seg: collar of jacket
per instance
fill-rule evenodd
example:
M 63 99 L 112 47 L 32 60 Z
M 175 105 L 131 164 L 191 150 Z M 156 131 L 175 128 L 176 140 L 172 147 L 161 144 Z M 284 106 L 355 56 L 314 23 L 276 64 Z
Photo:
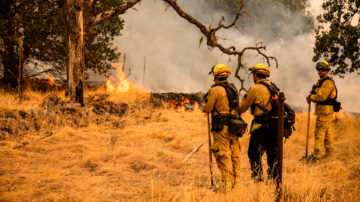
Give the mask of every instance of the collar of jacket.
M 222 80 L 224 81 L 220 81 L 216 83 L 215 81 L 215 84 L 220 83 L 227 83 L 229 81 L 227 80 Z
M 260 79 L 255 83 L 257 84 L 262 81 L 263 82 L 269 82 L 268 79 Z
M 319 83 L 323 80 L 329 77 L 330 76 L 325 76 L 327 77 L 321 78 L 318 79 L 318 83 Z

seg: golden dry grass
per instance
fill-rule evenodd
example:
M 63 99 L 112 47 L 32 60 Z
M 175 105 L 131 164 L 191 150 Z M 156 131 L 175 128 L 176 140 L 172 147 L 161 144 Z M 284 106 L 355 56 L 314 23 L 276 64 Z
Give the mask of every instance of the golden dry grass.
M 242 173 L 241 182 L 234 190 L 227 194 L 215 193 L 209 188 L 209 177 L 206 115 L 199 112 L 177 112 L 165 109 L 154 109 L 147 105 L 148 95 L 139 91 L 123 94 L 112 94 L 109 99 L 128 103 L 132 109 L 123 120 L 124 127 L 114 128 L 106 124 L 97 125 L 93 121 L 86 127 L 75 128 L 67 126 L 55 128 L 51 137 L 45 134 L 46 130 L 29 133 L 25 137 L 0 141 L 0 201 L 42 201 L 46 200 L 65 201 L 271 201 L 275 199 L 274 186 L 271 182 L 255 183 L 251 180 L 247 152 L 249 133 L 240 139 L 241 147 L 241 167 Z M 295 132 L 284 146 L 284 171 L 283 176 L 285 201 L 360 201 L 360 162 L 358 157 L 360 152 L 360 120 L 346 116 L 334 122 L 334 130 L 336 147 L 334 156 L 309 165 L 305 164 L 299 160 L 305 154 L 306 120 L 306 113 L 297 115 Z M 27 92 L 28 99 L 24 101 L 22 105 L 18 105 L 16 96 L 0 93 L 0 108 L 28 110 L 38 108 L 46 95 L 33 92 Z M 190 151 L 200 143 L 204 143 L 203 147 L 184 164 L 180 163 Z M 313 144 L 314 116 L 311 122 L 310 152 Z M 216 183 L 220 183 L 220 173 L 214 163 Z M 104 92 L 100 91 L 88 92 L 88 95 Z M 249 122 L 251 118 L 248 113 L 244 118 Z M 266 156 L 263 156 L 263 164 L 266 169 Z

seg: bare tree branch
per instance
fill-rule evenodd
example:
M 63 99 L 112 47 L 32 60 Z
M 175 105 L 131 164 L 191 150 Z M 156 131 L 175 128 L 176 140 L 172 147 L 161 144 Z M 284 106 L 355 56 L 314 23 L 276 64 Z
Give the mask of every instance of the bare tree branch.
M 220 20 L 217 28 L 216 28 L 212 30 L 216 31 L 222 28 L 227 29 L 235 25 L 241 14 L 241 11 L 245 5 L 244 2 L 245 1 L 242 1 L 240 6 L 233 21 L 230 25 L 226 26 L 222 23 L 225 19 L 223 15 L 221 19 L 222 20 Z
M 238 65 L 236 70 L 235 77 L 239 79 L 241 83 L 240 91 L 246 91 L 244 84 L 244 79 L 240 77 L 239 72 L 240 69 L 247 71 L 243 63 L 243 57 L 246 51 L 255 51 L 264 58 L 266 59 L 268 65 L 271 67 L 270 60 L 274 60 L 277 68 L 278 63 L 275 57 L 271 56 L 267 56 L 263 51 L 266 51 L 266 47 L 261 43 L 256 44 L 254 47 L 244 47 L 241 51 L 237 50 L 235 46 L 231 46 L 227 47 L 218 42 L 218 37 L 216 36 L 216 32 L 221 29 L 228 29 L 234 26 L 240 17 L 241 15 L 241 11 L 245 6 L 244 0 L 241 1 L 239 8 L 232 22 L 228 25 L 224 25 L 225 18 L 226 17 L 222 16 L 217 26 L 212 29 L 211 24 L 208 28 L 198 20 L 187 13 L 177 4 L 176 0 L 162 0 L 165 2 L 176 11 L 178 15 L 197 27 L 206 38 L 208 47 L 217 48 L 224 53 L 228 55 L 238 56 Z M 125 13 L 127 9 L 131 8 L 142 0 L 128 0 L 127 2 L 116 8 L 103 12 L 99 14 L 93 18 L 89 19 L 86 24 L 86 29 L 90 32 L 99 24 L 105 20 L 112 17 Z M 89 5 L 93 4 L 93 0 L 90 0 Z M 199 45 L 201 44 L 203 37 L 201 37 Z
M 238 66 L 237 68 L 234 76 L 240 81 L 241 85 L 240 90 L 239 88 L 239 92 L 243 91 L 247 92 L 247 90 L 244 86 L 244 83 L 245 79 L 240 77 L 239 74 L 240 69 L 245 69 L 242 63 L 242 55 L 238 55 Z
M 198 27 L 203 34 L 207 37 L 209 36 L 209 32 L 205 26 L 200 22 L 196 19 L 187 13 L 177 4 L 175 0 L 162 0 L 165 2 L 169 4 L 178 14 L 180 16 L 188 21 L 192 24 L 193 24 Z
M 244 79 L 240 77 L 239 72 L 241 68 L 247 71 L 243 63 L 243 57 L 246 51 L 251 51 L 249 50 L 255 51 L 264 58 L 266 59 L 268 65 L 271 66 L 270 60 L 274 60 L 276 64 L 276 67 L 278 67 L 278 62 L 276 58 L 272 56 L 268 56 L 262 51 L 266 51 L 266 47 L 261 43 L 256 44 L 254 47 L 244 47 L 241 51 L 237 50 L 235 46 L 224 47 L 221 43 L 218 42 L 218 37 L 216 36 L 216 32 L 221 29 L 228 29 L 234 26 L 241 15 L 241 11 L 244 7 L 244 0 L 241 1 L 239 8 L 234 19 L 230 25 L 224 25 L 223 23 L 225 20 L 224 16 L 222 16 L 216 28 L 211 28 L 211 24 L 208 29 L 202 23 L 180 8 L 180 7 L 175 0 L 162 0 L 169 4 L 178 14 L 180 16 L 192 24 L 199 28 L 201 32 L 207 39 L 207 45 L 213 48 L 217 48 L 224 53 L 228 55 L 238 56 L 238 65 L 236 70 L 235 77 L 240 80 L 241 86 L 240 91 L 247 91 L 244 86 Z M 199 44 L 201 45 L 203 38 L 202 36 Z
M 86 24 L 86 29 L 91 32 L 92 28 L 93 29 L 99 24 L 105 20 L 118 15 L 125 13 L 128 9 L 133 7 L 135 5 L 141 1 L 142 0 L 128 0 L 128 1 L 120 6 L 107 11 L 105 11 L 99 14 L 93 18 L 89 20 L 88 21 Z

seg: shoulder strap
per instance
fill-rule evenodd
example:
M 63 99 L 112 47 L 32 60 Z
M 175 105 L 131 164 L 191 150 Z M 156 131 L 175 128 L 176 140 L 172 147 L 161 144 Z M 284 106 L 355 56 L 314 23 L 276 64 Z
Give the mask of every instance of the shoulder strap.
M 270 90 L 271 95 L 277 95 L 280 90 L 279 89 L 273 82 L 269 82 L 271 83 L 271 86 L 267 83 L 263 81 L 259 81 L 261 82 L 258 82 L 258 84 L 261 84 L 268 88 L 269 92 Z
M 329 77 L 327 75 L 327 77 L 321 80 L 318 85 L 320 86 L 318 87 L 321 87 L 323 83 L 327 80 L 331 80 L 334 81 Z
M 219 83 L 212 85 L 212 87 L 219 86 L 223 87 L 225 89 L 227 96 L 229 104 L 229 107 L 230 113 L 232 109 L 236 109 L 238 111 L 239 98 L 237 90 L 233 83 L 222 82 L 220 83 Z
M 321 87 L 326 80 L 331 80 L 333 83 L 335 87 L 336 93 L 335 98 L 332 99 L 337 99 L 338 91 L 334 81 L 331 77 L 327 76 L 327 77 L 320 81 L 318 87 L 319 89 Z
M 277 95 L 279 91 L 279 89 L 274 83 L 270 82 L 271 83 L 271 87 L 268 83 L 261 81 L 257 83 L 263 85 L 268 89 L 270 93 L 270 97 L 267 103 L 266 102 L 266 106 L 271 102 L 272 98 L 272 96 Z M 258 107 L 264 111 L 269 111 L 267 110 L 263 107 L 259 106 L 261 105 L 256 104 L 257 108 Z

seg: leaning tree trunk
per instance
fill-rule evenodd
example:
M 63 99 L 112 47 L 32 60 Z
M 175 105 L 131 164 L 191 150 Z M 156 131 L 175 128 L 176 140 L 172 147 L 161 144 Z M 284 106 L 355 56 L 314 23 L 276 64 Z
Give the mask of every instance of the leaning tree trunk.
M 84 71 L 85 67 L 84 54 L 84 23 L 83 19 L 84 1 L 82 0 L 66 0 L 67 26 L 67 43 L 68 47 L 67 66 L 67 91 L 71 101 L 77 102 L 83 105 L 84 103 Z

